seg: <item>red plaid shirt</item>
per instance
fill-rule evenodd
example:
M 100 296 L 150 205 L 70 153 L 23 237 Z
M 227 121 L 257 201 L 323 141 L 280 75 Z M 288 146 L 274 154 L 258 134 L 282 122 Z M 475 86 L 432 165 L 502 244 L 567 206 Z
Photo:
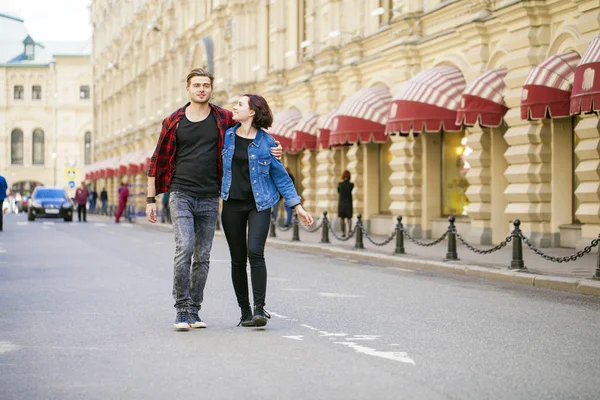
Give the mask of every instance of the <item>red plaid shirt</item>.
M 185 114 L 185 109 L 190 103 L 182 107 L 163 120 L 161 131 L 156 148 L 151 158 L 148 174 L 149 177 L 155 177 L 155 195 L 167 192 L 175 171 L 176 137 L 176 130 L 180 121 Z M 218 172 L 218 181 L 220 187 L 222 176 L 222 160 L 221 155 L 225 131 L 234 125 L 233 117 L 231 112 L 215 105 L 209 104 L 212 112 L 217 122 L 219 131 L 217 164 Z

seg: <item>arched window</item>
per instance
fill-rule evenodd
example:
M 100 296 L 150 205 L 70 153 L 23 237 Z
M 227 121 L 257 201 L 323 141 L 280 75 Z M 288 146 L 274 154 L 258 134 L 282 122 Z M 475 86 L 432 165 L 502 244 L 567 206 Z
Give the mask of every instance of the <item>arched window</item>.
M 32 164 L 35 165 L 44 165 L 45 161 L 44 132 L 40 129 L 35 129 L 33 133 L 32 144 L 33 144 L 32 149 L 33 147 Z
M 18 129 L 14 129 L 11 134 L 11 164 L 16 165 L 23 165 L 23 132 Z
M 92 138 L 91 131 L 90 133 L 89 131 L 85 133 L 84 138 L 84 164 L 87 165 L 91 164 L 91 158 L 92 142 Z

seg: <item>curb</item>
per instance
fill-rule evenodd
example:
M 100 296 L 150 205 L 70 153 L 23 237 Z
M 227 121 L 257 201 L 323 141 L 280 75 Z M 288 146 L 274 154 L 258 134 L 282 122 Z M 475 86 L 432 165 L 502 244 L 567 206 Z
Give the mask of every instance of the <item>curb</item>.
M 346 256 L 350 254 L 353 258 L 370 261 L 388 262 L 393 264 L 408 266 L 421 269 L 438 271 L 455 274 L 500 281 L 555 290 L 600 297 L 600 280 L 571 278 L 566 277 L 542 275 L 525 271 L 520 271 L 505 269 L 498 269 L 473 265 L 455 264 L 448 262 L 411 258 L 404 255 L 376 254 L 365 250 L 350 252 L 346 249 L 332 247 L 330 245 L 296 242 L 269 237 L 266 244 L 275 247 L 308 251 L 315 253 L 327 253 L 333 255 L 342 255 Z M 152 224 L 143 221 L 139 225 L 166 231 L 172 231 L 172 225 Z M 214 236 L 224 236 L 223 230 L 217 230 Z

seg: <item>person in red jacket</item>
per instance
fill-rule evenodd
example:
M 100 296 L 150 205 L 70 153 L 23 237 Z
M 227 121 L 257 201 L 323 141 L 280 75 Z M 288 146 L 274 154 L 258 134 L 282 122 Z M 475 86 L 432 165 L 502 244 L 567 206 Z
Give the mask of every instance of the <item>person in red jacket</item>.
M 90 195 L 89 191 L 86 186 L 85 182 L 81 182 L 81 186 L 76 190 L 75 197 L 75 201 L 77 205 L 78 217 L 78 221 L 81 222 L 82 220 L 82 212 L 83 214 L 83 222 L 87 222 L 86 217 L 87 210 L 86 209 L 86 205 Z
M 126 207 L 127 201 L 127 200 L 129 196 L 128 184 L 124 181 L 121 185 L 121 190 L 119 190 L 119 201 L 118 208 L 116 214 L 116 218 L 115 222 L 118 223 Z

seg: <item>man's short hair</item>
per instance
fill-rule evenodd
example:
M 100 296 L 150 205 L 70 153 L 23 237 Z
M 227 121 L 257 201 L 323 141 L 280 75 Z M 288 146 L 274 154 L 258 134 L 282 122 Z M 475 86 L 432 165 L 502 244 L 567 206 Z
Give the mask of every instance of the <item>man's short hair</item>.
M 192 70 L 191 70 L 186 79 L 186 86 L 189 86 L 190 82 L 190 80 L 194 77 L 200 76 L 201 77 L 207 77 L 209 78 L 211 83 L 211 87 L 213 86 L 214 76 L 208 71 L 201 68 L 196 68 Z

